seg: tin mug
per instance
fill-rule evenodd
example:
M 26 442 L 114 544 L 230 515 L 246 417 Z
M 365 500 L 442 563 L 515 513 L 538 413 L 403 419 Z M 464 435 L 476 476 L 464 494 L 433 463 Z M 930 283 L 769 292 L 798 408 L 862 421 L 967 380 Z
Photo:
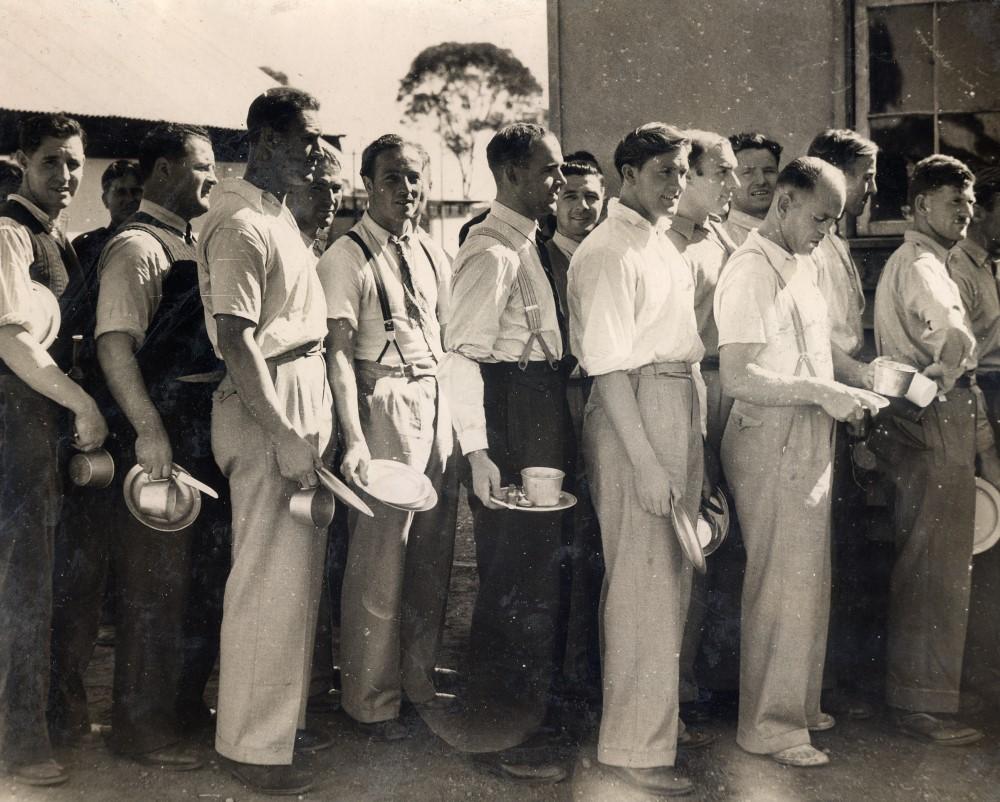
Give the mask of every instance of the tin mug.
M 177 504 L 178 489 L 171 477 L 167 479 L 155 480 L 151 479 L 148 483 L 139 488 L 137 501 L 139 509 L 144 513 L 150 516 L 166 520 L 172 520 L 176 512 Z
M 77 453 L 71 459 L 69 463 L 69 475 L 71 480 L 75 485 L 83 487 L 106 488 L 112 483 L 115 473 L 115 468 L 113 459 L 109 452 L 100 448 L 93 451 Z
M 289 501 L 289 509 L 292 516 L 296 521 L 305 525 L 323 529 L 327 528 L 333 521 L 335 506 L 335 501 L 332 493 L 324 487 L 316 487 L 299 489 L 292 495 Z

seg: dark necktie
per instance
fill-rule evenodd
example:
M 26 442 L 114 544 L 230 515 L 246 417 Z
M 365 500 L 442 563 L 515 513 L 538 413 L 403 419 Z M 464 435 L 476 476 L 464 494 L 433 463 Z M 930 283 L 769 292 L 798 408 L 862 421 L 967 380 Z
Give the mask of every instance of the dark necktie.
M 186 228 L 184 235 L 184 240 L 186 244 L 191 245 L 195 243 L 191 224 L 188 222 Z
M 413 281 L 411 269 L 407 259 L 404 247 L 404 243 L 399 237 L 390 237 L 390 241 L 394 246 L 396 251 L 400 273 L 404 291 L 404 302 L 408 318 L 422 327 L 424 320 L 424 313 L 421 307 L 416 289 Z
M 564 306 L 565 301 L 559 291 L 558 286 L 545 243 L 539 232 L 535 234 L 535 244 L 543 270 L 550 286 L 555 304 L 557 321 L 561 338 L 563 353 L 564 357 L 570 354 L 570 348 L 567 315 L 567 311 Z

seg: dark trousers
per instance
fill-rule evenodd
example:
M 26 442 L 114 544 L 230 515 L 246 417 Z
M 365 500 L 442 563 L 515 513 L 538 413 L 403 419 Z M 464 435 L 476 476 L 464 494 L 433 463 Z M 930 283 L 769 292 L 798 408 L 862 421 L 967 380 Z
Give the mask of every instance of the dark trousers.
M 228 562 L 228 504 L 204 497 L 199 518 L 182 532 L 164 533 L 145 527 L 128 513 L 121 498 L 121 479 L 134 463 L 133 447 L 120 445 L 115 449 L 116 481 L 107 489 L 78 488 L 71 491 L 60 531 L 54 579 L 56 602 L 53 614 L 51 682 L 48 717 L 53 730 L 72 735 L 87 731 L 90 722 L 83 678 L 92 655 L 108 564 L 113 561 L 116 579 L 116 630 L 111 747 L 122 753 L 143 754 L 179 741 L 178 706 L 199 701 L 217 658 L 222 596 Z M 226 489 L 210 454 L 207 430 L 165 419 L 168 432 L 184 432 L 173 441 L 174 460 L 220 492 Z M 127 435 L 120 436 L 118 444 L 131 442 Z
M 54 531 L 59 513 L 59 480 L 57 470 L 57 444 L 62 418 L 60 407 L 29 388 L 14 375 L 0 375 L 0 761 L 9 764 L 33 763 L 51 757 L 45 713 L 49 656 L 49 632 L 52 604 L 52 570 Z
M 495 721 L 497 748 L 513 746 L 530 736 L 546 717 L 555 673 L 565 650 L 565 596 L 564 569 L 568 548 L 563 514 L 486 509 L 470 491 L 480 588 L 471 618 L 469 678 L 470 706 Z M 534 466 L 557 467 L 571 477 L 574 452 L 565 376 L 542 363 L 531 363 L 523 373 L 514 363 L 481 365 L 490 459 L 498 466 L 504 484 L 521 484 L 520 470 Z

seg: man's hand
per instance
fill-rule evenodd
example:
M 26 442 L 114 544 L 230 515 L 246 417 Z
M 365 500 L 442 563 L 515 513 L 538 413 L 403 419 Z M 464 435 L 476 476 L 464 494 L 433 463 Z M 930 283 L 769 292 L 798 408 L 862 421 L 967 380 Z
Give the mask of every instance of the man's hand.
M 859 421 L 863 419 L 865 410 L 877 414 L 878 407 L 871 398 L 862 392 L 858 392 L 846 385 L 833 382 L 824 388 L 824 392 L 819 401 L 820 406 L 832 417 L 839 421 Z
M 138 434 L 135 443 L 136 460 L 147 474 L 153 479 L 165 479 L 170 477 L 173 469 L 172 456 L 172 450 L 168 436 L 161 423 L 157 422 Z
M 641 508 L 648 513 L 662 517 L 668 516 L 671 510 L 672 500 L 675 494 L 674 488 L 666 471 L 654 457 L 634 467 L 634 481 Z
M 871 362 L 863 365 L 863 369 L 859 373 L 860 385 L 863 389 L 874 390 L 874 366 Z
M 75 447 L 84 452 L 95 450 L 102 445 L 108 434 L 108 428 L 105 420 L 93 399 L 87 399 L 90 401 L 83 408 L 74 414 L 74 427 L 76 435 L 74 442 Z
M 367 485 L 368 481 L 368 469 L 371 458 L 369 449 L 363 439 L 351 444 L 347 447 L 341 464 L 341 471 L 344 478 L 348 481 L 352 481 L 358 484 Z
M 944 365 L 939 362 L 935 362 L 930 365 L 923 371 L 923 375 L 928 378 L 935 380 L 939 387 L 940 393 L 945 394 L 953 388 L 958 377 L 962 375 L 962 370 L 947 370 Z
M 315 487 L 318 483 L 318 478 L 314 470 L 322 464 L 317 448 L 293 431 L 288 430 L 275 442 L 277 463 L 282 477 L 299 483 L 301 487 L 306 488 Z
M 489 457 L 485 448 L 471 452 L 468 457 L 472 473 L 473 487 L 475 494 L 486 507 L 492 509 L 503 509 L 504 507 L 493 502 L 489 496 L 493 495 L 500 498 L 501 478 L 499 469 Z

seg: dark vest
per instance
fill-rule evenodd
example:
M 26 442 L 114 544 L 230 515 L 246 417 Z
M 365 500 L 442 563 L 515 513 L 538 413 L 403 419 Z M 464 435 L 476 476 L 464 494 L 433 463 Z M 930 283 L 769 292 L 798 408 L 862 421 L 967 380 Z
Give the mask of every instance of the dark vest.
M 0 202 L 0 217 L 7 217 L 19 223 L 27 230 L 32 244 L 33 258 L 29 270 L 30 278 L 49 288 L 58 299 L 62 319 L 58 336 L 48 351 L 61 369 L 68 372 L 72 363 L 72 336 L 76 333 L 85 337 L 81 358 L 93 362 L 93 335 L 95 319 L 94 287 L 86 280 L 72 246 L 60 232 L 51 232 L 26 208 L 15 200 Z

